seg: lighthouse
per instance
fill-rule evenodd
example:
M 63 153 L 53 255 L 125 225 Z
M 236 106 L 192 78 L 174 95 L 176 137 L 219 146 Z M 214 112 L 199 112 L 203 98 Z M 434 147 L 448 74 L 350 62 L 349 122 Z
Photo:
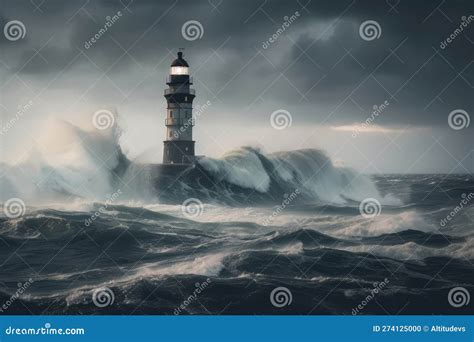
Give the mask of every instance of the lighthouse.
M 167 112 L 165 121 L 166 131 L 166 139 L 164 142 L 163 164 L 193 164 L 195 157 L 195 153 L 194 149 L 195 141 L 193 141 L 192 131 L 194 124 L 194 120 L 192 117 L 192 105 L 195 95 L 195 91 L 191 87 L 193 78 L 189 76 L 189 65 L 183 58 L 183 53 L 178 51 L 177 58 L 171 63 L 170 74 L 167 78 L 167 83 L 168 87 L 164 93 L 167 103 Z

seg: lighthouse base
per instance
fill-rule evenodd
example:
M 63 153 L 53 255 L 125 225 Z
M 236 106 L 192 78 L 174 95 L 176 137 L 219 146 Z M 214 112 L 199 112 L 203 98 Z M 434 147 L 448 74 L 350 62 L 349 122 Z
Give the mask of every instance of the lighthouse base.
M 194 163 L 195 158 L 195 154 L 194 149 L 195 141 L 187 140 L 168 140 L 164 141 L 164 145 L 163 164 L 190 164 Z

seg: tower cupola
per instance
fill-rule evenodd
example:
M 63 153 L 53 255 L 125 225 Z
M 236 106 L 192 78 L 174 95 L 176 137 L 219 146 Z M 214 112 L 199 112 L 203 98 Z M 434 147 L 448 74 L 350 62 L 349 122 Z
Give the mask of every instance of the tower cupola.
M 182 52 L 178 52 L 177 56 L 179 57 L 173 61 L 171 65 L 170 75 L 189 75 L 189 66 L 187 62 L 183 59 L 183 55 Z

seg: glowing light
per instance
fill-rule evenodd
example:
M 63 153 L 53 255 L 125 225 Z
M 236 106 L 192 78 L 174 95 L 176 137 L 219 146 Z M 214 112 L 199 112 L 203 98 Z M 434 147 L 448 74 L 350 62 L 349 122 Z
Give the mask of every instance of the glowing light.
M 171 69 L 170 74 L 173 75 L 187 75 L 189 74 L 188 69 L 188 67 L 178 66 L 172 66 Z

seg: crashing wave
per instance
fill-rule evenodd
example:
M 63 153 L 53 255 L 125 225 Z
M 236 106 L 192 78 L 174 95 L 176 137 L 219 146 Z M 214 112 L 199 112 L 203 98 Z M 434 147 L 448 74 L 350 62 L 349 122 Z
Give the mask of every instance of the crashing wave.
M 41 148 L 31 150 L 27 158 L 12 164 L 0 164 L 0 170 L 3 176 L 0 180 L 1 202 L 16 196 L 28 201 L 29 205 L 42 205 L 67 198 L 73 198 L 86 201 L 104 201 L 120 187 L 121 192 L 120 201 L 157 202 L 157 196 L 163 202 L 178 202 L 190 197 L 195 197 L 205 202 L 236 204 L 261 202 L 274 203 L 293 200 L 301 203 L 318 201 L 326 203 L 344 204 L 348 201 L 357 201 L 369 197 L 380 198 L 376 187 L 368 177 L 348 168 L 335 166 L 326 154 L 316 149 L 307 149 L 266 154 L 255 148 L 245 147 L 228 152 L 221 158 L 200 157 L 195 166 L 179 174 L 172 174 L 171 178 L 160 175 L 159 170 L 155 165 L 130 162 L 123 153 L 119 143 L 120 131 L 116 125 L 105 131 L 88 131 L 62 121 L 53 121 L 40 140 Z
M 209 173 L 218 180 L 223 180 L 233 185 L 263 193 L 272 193 L 277 189 L 283 190 L 282 195 L 290 193 L 296 189 L 302 192 L 305 197 L 333 203 L 345 203 L 348 199 L 358 201 L 368 197 L 380 197 L 375 186 L 368 177 L 348 168 L 334 166 L 331 160 L 324 152 L 314 149 L 307 149 L 279 152 L 267 155 L 256 149 L 249 147 L 244 147 L 226 154 L 222 158 L 216 159 L 204 157 L 199 160 L 199 164 Z

